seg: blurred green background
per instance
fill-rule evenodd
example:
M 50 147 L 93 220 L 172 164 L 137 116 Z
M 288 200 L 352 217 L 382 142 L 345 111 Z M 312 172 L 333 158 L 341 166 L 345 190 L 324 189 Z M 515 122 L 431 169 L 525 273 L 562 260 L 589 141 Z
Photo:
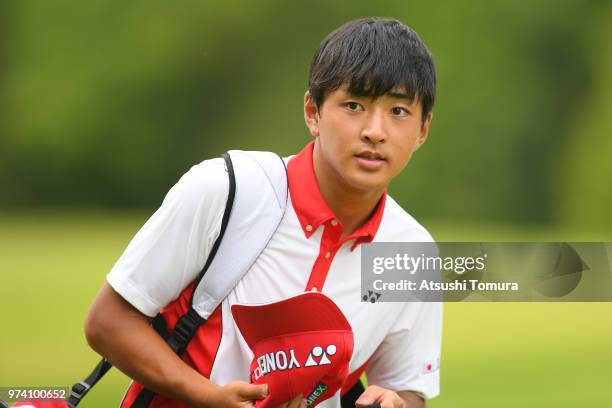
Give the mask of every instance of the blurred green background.
M 273 150 L 285 155 L 295 153 L 310 139 L 300 112 L 310 57 L 324 36 L 345 21 L 365 16 L 392 16 L 415 28 L 432 52 L 437 63 L 438 91 L 429 141 L 390 189 L 392 195 L 440 240 L 507 241 L 612 241 L 612 2 L 605 0 L 487 2 L 482 0 L 425 2 L 407 1 L 194 1 L 7 1 L 0 8 L 0 353 L 0 385 L 66 385 L 86 374 L 97 358 L 83 340 L 82 323 L 90 301 L 133 234 L 160 203 L 166 191 L 191 165 L 229 149 Z M 441 396 L 430 403 L 433 408 L 476 407 L 607 407 L 612 399 L 612 304 L 446 304 Z M 115 371 L 94 390 L 82 406 L 117 406 L 128 379 Z

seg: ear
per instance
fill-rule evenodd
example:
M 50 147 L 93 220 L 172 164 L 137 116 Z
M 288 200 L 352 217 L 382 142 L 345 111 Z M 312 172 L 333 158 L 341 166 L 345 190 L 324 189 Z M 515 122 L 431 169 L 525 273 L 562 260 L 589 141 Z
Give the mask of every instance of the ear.
M 425 120 L 422 125 L 421 129 L 417 138 L 415 146 L 415 151 L 419 149 L 425 142 L 428 136 L 430 124 L 433 116 L 433 112 L 429 112 Z
M 304 117 L 306 125 L 310 132 L 313 137 L 318 137 L 320 133 L 319 132 L 318 122 L 319 120 L 319 114 L 318 109 L 311 96 L 307 90 L 304 97 Z

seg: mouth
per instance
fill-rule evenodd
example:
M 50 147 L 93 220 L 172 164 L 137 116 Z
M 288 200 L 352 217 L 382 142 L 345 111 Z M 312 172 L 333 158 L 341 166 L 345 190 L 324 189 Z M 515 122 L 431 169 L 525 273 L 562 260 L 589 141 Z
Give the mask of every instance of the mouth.
M 358 153 L 354 155 L 354 156 L 361 159 L 372 161 L 386 161 L 386 159 L 381 153 L 374 151 L 369 150 L 365 150 Z
M 376 151 L 370 150 L 364 150 L 354 155 L 359 168 L 368 172 L 375 172 L 380 170 L 385 164 L 387 160 L 382 154 Z

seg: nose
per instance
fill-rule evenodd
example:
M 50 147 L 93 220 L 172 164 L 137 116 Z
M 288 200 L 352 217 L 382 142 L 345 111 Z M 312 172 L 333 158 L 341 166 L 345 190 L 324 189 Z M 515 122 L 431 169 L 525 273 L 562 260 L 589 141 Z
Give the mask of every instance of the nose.
M 384 114 L 381 112 L 374 111 L 369 113 L 361 133 L 361 140 L 367 143 L 374 145 L 379 143 L 383 143 L 386 139 L 384 128 Z

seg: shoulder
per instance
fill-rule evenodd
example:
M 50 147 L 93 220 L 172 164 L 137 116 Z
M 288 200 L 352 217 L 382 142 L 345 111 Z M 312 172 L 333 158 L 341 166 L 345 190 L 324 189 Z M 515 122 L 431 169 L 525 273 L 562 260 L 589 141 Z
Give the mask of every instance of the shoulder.
M 200 220 L 206 224 L 218 225 L 225 207 L 229 190 L 229 180 L 224 160 L 220 157 L 203 161 L 193 166 L 183 174 L 166 195 L 161 206 L 157 211 L 158 218 L 164 219 L 166 224 L 171 223 L 190 231 L 196 226 L 202 226 L 194 220 Z
M 214 190 L 228 190 L 229 186 L 228 175 L 225 162 L 222 158 L 213 158 L 201 162 L 193 166 L 182 176 L 177 184 L 186 191 L 192 191 L 201 193 Z
M 419 222 L 406 211 L 388 194 L 385 200 L 385 209 L 377 237 L 382 241 L 418 242 L 434 242 L 433 238 L 426 228 L 422 226 Z
M 191 167 L 187 172 L 182 175 L 177 183 L 172 188 L 167 195 L 165 200 L 174 197 L 179 198 L 183 205 L 192 205 L 196 207 L 200 206 L 204 200 L 212 204 L 211 200 L 215 202 L 215 196 L 224 205 L 229 189 L 229 179 L 223 158 L 215 158 L 203 161 Z

